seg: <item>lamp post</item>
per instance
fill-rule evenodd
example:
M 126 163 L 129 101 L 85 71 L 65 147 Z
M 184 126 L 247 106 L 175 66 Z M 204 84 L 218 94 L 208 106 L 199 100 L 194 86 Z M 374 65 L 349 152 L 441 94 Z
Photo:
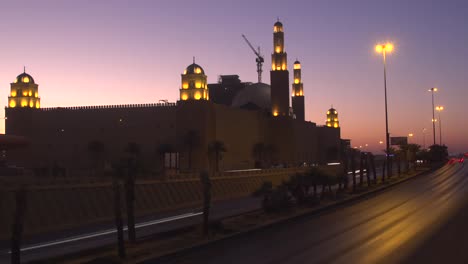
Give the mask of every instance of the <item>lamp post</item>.
M 433 134 L 433 144 L 436 145 L 436 141 L 435 126 L 436 118 L 435 120 L 435 115 L 434 98 L 434 93 L 438 91 L 438 89 L 436 88 L 432 88 L 427 91 L 430 91 L 432 95 L 432 111 L 433 119 L 432 117 Z
M 423 129 L 422 131 L 423 135 L 423 149 L 426 149 L 426 145 L 425 141 L 426 131 L 428 129 L 424 128 Z
M 439 129 L 440 144 L 442 147 L 442 129 L 441 125 L 442 127 L 441 120 L 441 111 L 445 110 L 443 106 L 436 106 L 436 108 L 434 108 L 438 111 L 438 115 Z
M 408 145 L 411 141 L 411 138 L 415 135 L 413 133 L 409 133 L 408 136 Z
M 386 54 L 392 51 L 393 51 L 394 46 L 390 43 L 386 43 L 388 44 L 380 44 L 376 45 L 375 49 L 377 53 L 382 53 L 383 57 L 384 71 L 384 85 L 385 107 L 385 113 L 386 135 L 385 134 L 386 141 L 386 158 L 388 173 L 388 175 L 390 175 L 391 169 L 389 165 L 390 157 L 390 152 L 389 154 L 390 146 L 389 138 L 388 125 L 388 120 L 387 99 L 387 93 L 386 72 Z

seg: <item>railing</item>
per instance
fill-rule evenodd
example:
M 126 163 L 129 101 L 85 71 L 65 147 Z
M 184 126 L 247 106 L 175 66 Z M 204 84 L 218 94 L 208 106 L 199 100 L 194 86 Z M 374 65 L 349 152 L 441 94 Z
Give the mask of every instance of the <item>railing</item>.
M 69 110 L 88 110 L 107 109 L 111 109 L 132 108 L 139 108 L 160 107 L 171 107 L 176 106 L 176 103 L 172 102 L 167 102 L 169 103 L 156 103 L 138 104 L 134 104 L 112 105 L 107 105 L 85 106 L 81 106 L 59 107 L 51 107 L 41 108 L 38 110 L 45 111 Z

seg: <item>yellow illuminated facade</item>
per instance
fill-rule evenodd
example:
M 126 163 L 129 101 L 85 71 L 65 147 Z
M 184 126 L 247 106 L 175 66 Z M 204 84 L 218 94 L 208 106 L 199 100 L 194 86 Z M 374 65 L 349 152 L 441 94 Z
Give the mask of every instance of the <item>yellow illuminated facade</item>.
M 38 90 L 38 85 L 34 83 L 34 79 L 30 75 L 24 72 L 18 76 L 12 84 L 11 82 L 11 88 L 10 95 L 8 98 L 8 106 L 11 108 L 19 107 L 24 108 L 40 108 L 40 100 Z
M 327 111 L 327 117 L 326 126 L 328 127 L 339 128 L 338 112 L 333 107 Z
M 207 81 L 207 77 L 204 73 L 203 67 L 197 65 L 194 60 L 193 64 L 189 65 L 181 76 L 182 82 L 180 92 L 180 100 L 184 101 L 189 100 L 209 100 L 209 95 Z
M 283 71 L 287 70 L 287 55 L 285 51 L 284 53 L 284 34 L 283 27 L 282 23 L 278 21 L 274 25 L 274 32 L 273 36 L 274 52 L 272 55 L 272 71 Z

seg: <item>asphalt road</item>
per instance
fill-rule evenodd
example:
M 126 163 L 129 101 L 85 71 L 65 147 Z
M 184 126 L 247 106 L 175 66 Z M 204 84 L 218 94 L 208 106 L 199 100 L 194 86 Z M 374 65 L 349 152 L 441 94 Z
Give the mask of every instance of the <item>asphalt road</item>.
M 36 236 L 23 241 L 21 257 L 22 261 L 28 261 L 45 259 L 84 250 L 97 248 L 102 246 L 115 244 L 116 238 L 115 227 L 113 222 L 109 222 L 53 233 Z M 141 218 L 137 220 L 137 238 L 180 228 L 201 223 L 201 214 L 199 208 L 187 208 L 179 210 L 157 214 Z M 254 210 L 260 209 L 260 202 L 261 198 L 246 197 L 230 200 L 217 202 L 213 204 L 210 218 L 213 220 Z M 0 241 L 0 263 L 9 263 L 10 258 L 8 241 Z M 350 184 L 352 184 L 352 175 L 350 173 L 349 178 Z M 377 171 L 379 179 L 380 177 L 381 167 Z M 359 184 L 359 173 L 357 173 L 357 181 Z M 366 176 L 363 181 L 366 182 Z
M 43 259 L 100 247 L 102 246 L 116 244 L 116 233 L 114 223 L 110 222 L 96 225 L 69 230 L 52 234 L 47 234 L 31 238 L 23 242 L 21 253 L 21 261 L 24 262 Z M 138 219 L 136 232 L 137 238 L 198 224 L 202 223 L 202 216 L 199 208 L 187 208 L 179 210 L 153 215 Z M 216 202 L 213 204 L 211 218 L 218 219 L 258 209 L 260 206 L 260 198 L 248 197 L 236 199 Z M 8 241 L 3 241 L 0 245 L 0 264 L 6 263 L 10 263 L 10 257 Z
M 391 188 L 380 194 L 359 202 L 317 215 L 304 217 L 283 225 L 268 228 L 245 235 L 222 241 L 171 259 L 163 260 L 159 263 L 287 263 L 468 263 L 468 252 L 465 248 L 468 241 L 468 213 L 463 209 L 468 207 L 468 168 L 464 164 L 456 163 Z M 450 239 L 455 237 L 461 241 Z M 454 256 L 454 252 L 459 254 Z

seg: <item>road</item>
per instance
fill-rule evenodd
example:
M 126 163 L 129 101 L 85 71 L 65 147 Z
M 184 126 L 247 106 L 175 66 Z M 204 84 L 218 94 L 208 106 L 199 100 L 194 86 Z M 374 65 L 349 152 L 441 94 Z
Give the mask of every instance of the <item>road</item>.
M 47 234 L 33 237 L 23 241 L 21 257 L 22 261 L 27 261 L 38 260 L 76 252 L 88 249 L 98 248 L 102 246 L 115 244 L 116 236 L 116 230 L 113 222 L 109 222 L 60 232 Z M 179 210 L 157 214 L 137 219 L 137 237 L 141 237 L 172 230 L 192 225 L 201 223 L 201 211 L 197 208 L 188 208 Z M 218 219 L 254 210 L 260 209 L 261 202 L 261 198 L 246 197 L 242 198 L 217 202 L 212 206 L 211 219 Z M 9 263 L 10 258 L 8 241 L 0 241 L 0 263 Z M 381 167 L 377 171 L 379 179 L 381 176 Z M 349 172 L 349 181 L 352 185 L 352 176 Z M 357 181 L 359 182 L 359 171 L 356 172 Z M 363 178 L 364 182 L 366 182 L 366 177 Z M 332 188 L 336 189 L 337 185 Z
M 453 257 L 450 250 L 458 241 L 443 244 L 438 239 L 446 238 L 450 242 L 450 238 L 445 234 L 448 226 L 454 234 L 457 230 L 466 229 L 463 234 L 467 234 L 468 226 L 456 218 L 461 214 L 468 220 L 468 214 L 461 210 L 468 202 L 468 169 L 462 162 L 442 167 L 433 173 L 421 176 L 391 188 L 380 194 L 359 202 L 317 215 L 304 217 L 284 225 L 275 226 L 245 235 L 222 241 L 183 255 L 160 261 L 159 263 L 300 263 L 429 263 L 436 259 L 431 256 L 437 256 L 442 260 L 452 256 L 451 263 L 468 263 L 468 252 L 462 248 L 468 240 L 464 237 L 462 244 L 458 246 L 460 255 Z M 450 222 L 460 223 L 455 228 Z
M 21 258 L 22 262 L 37 260 L 58 256 L 83 250 L 96 248 L 102 246 L 116 244 L 116 231 L 113 222 L 70 230 L 53 234 L 48 234 L 32 238 L 24 241 L 21 251 Z M 137 238 L 176 229 L 201 223 L 202 219 L 200 209 L 196 208 L 188 208 L 180 210 L 148 216 L 137 220 L 136 230 Z M 212 219 L 218 219 L 237 214 L 258 209 L 260 205 L 261 198 L 247 197 L 225 201 L 215 202 L 212 208 Z M 0 263 L 10 263 L 9 243 L 5 240 L 0 246 Z

